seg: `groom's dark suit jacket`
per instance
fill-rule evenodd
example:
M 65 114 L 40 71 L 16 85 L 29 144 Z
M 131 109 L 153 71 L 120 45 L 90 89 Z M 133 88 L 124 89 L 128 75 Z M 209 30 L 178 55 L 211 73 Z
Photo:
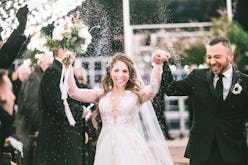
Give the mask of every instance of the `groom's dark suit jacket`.
M 190 96 L 192 100 L 193 116 L 193 121 L 188 144 L 186 150 L 185 156 L 191 159 L 196 160 L 204 161 L 208 159 L 214 140 L 216 140 L 219 150 L 224 160 L 230 162 L 239 162 L 248 158 L 248 151 L 245 124 L 248 120 L 248 76 L 235 70 L 233 72 L 232 86 L 238 82 L 242 86 L 242 90 L 240 94 L 233 94 L 231 90 L 230 90 L 226 99 L 222 102 L 214 95 L 213 76 L 211 69 L 197 69 L 192 71 L 187 78 L 179 81 L 174 81 L 167 62 L 164 66 L 161 87 L 164 93 L 169 96 Z
M 73 103 L 69 100 L 68 102 L 71 110 L 76 121 L 76 126 L 70 126 L 66 116 L 64 107 L 59 86 L 60 82 L 61 75 L 62 69 L 62 64 L 58 61 L 54 59 L 52 66 L 47 69 L 41 81 L 40 90 L 40 120 L 38 142 L 37 154 L 36 165 L 82 165 L 82 145 L 84 141 L 84 135 L 81 116 L 82 114 L 81 108 L 79 104 Z

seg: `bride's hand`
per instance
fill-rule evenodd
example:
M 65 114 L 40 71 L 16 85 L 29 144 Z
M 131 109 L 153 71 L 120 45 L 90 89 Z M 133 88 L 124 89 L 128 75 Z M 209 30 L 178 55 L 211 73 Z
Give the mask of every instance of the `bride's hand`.
M 14 162 L 10 161 L 10 164 L 13 165 L 18 165 Z
M 89 136 L 87 132 L 85 132 L 85 144 L 87 144 L 89 140 Z
M 84 106 L 83 105 L 83 109 L 82 118 L 86 118 L 85 119 L 87 122 L 90 118 L 92 114 L 92 111 L 88 109 Z

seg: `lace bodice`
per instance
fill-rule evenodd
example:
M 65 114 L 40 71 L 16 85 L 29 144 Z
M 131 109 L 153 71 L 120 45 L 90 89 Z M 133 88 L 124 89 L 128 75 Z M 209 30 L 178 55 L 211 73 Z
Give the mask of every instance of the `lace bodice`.
M 130 91 L 125 91 L 125 94 L 121 99 L 116 109 L 113 109 L 112 105 L 111 107 L 111 92 L 110 92 L 100 100 L 99 105 L 99 110 L 101 115 L 103 127 L 105 126 L 118 125 L 126 125 L 133 124 L 135 116 L 136 116 L 139 109 L 139 106 L 138 99 L 137 95 L 133 93 Z

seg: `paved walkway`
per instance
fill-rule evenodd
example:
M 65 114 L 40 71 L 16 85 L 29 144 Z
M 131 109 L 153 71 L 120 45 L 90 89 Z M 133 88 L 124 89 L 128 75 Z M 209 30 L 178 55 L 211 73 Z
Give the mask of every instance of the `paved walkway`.
M 188 138 L 181 138 L 183 139 L 178 139 L 166 141 L 168 142 L 169 149 L 171 153 L 173 160 L 175 164 L 173 165 L 189 165 L 189 159 L 185 158 L 184 157 L 185 148 L 188 141 Z

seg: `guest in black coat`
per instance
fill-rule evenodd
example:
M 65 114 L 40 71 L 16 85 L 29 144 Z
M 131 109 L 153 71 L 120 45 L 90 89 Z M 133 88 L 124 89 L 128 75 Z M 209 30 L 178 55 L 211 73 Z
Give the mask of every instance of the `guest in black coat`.
M 25 165 L 33 165 L 33 161 L 35 157 L 35 150 L 36 138 L 38 133 L 39 117 L 40 110 L 39 109 L 39 88 L 41 80 L 47 68 L 52 64 L 53 60 L 54 59 L 52 55 L 48 54 L 44 54 L 38 59 L 37 64 L 34 68 L 34 70 L 22 84 L 19 94 L 18 101 L 18 111 L 16 115 L 16 129 L 17 135 L 21 136 L 20 137 L 20 139 L 24 144 L 24 151 L 23 149 L 24 154 L 23 163 Z
M 3 68 L 8 69 L 8 68 L 12 63 L 15 59 L 21 49 L 23 45 L 26 40 L 26 36 L 23 34 L 26 26 L 28 10 L 27 6 L 23 6 L 25 7 L 20 8 L 16 14 L 16 16 L 19 22 L 18 28 L 14 30 L 7 40 L 2 46 L 0 50 L 0 57 L 1 61 L 0 64 L 0 68 Z
M 193 116 L 193 121 L 187 146 L 185 156 L 190 159 L 190 165 L 247 165 L 248 158 L 247 135 L 245 124 L 248 120 L 248 76 L 240 72 L 233 67 L 232 64 L 234 57 L 230 42 L 225 37 L 215 37 L 207 44 L 206 49 L 207 63 L 210 67 L 207 69 L 194 69 L 185 79 L 178 81 L 173 80 L 171 72 L 167 64 L 164 65 L 163 79 L 161 84 L 164 88 L 164 93 L 170 96 L 180 96 L 187 95 L 191 97 Z M 219 76 L 221 73 L 223 76 Z
M 84 134 L 79 133 L 78 129 L 82 126 L 80 122 L 82 115 L 81 109 L 77 109 L 78 106 L 71 106 L 70 108 L 76 122 L 75 126 L 70 125 L 66 116 L 65 109 L 63 102 L 61 98 L 60 83 L 61 74 L 62 70 L 62 61 L 66 56 L 61 48 L 56 51 L 55 59 L 53 63 L 46 71 L 42 78 L 40 86 L 40 116 L 40 120 L 38 141 L 36 161 L 36 165 L 82 165 L 83 160 L 82 159 L 82 137 L 84 137 Z M 68 101 L 70 105 L 72 101 Z
M 7 137 L 11 135 L 11 127 L 14 120 L 14 106 L 15 96 L 12 91 L 12 85 L 7 75 L 7 71 L 2 69 L 0 69 L 0 165 L 14 165 L 15 163 L 3 156 L 3 151 L 5 140 Z

